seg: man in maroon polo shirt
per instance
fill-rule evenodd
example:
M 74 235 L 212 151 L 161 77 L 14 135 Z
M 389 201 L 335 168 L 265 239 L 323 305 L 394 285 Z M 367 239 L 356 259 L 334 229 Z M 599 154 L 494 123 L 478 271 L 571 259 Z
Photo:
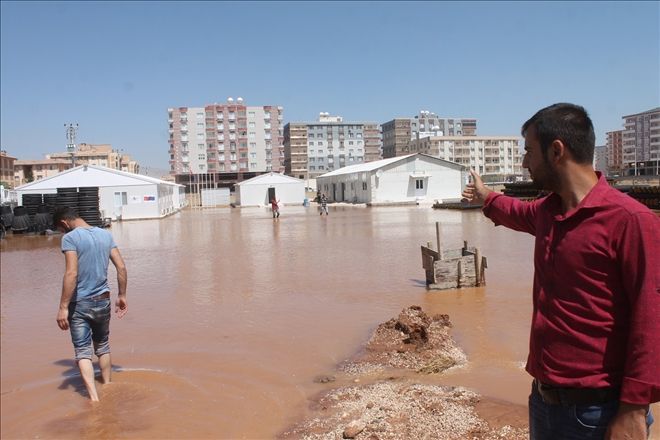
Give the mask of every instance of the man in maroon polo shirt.
M 487 189 L 478 174 L 472 171 L 472 181 L 462 194 L 468 201 L 484 203 L 483 213 L 495 223 L 535 236 L 533 298 L 533 311 L 529 353 L 526 369 L 534 378 L 529 404 L 531 438 L 536 440 L 565 439 L 645 439 L 652 420 L 648 405 L 660 400 L 660 218 L 645 206 L 610 186 L 592 166 L 595 142 L 592 122 L 583 107 L 563 103 L 550 106 L 539 111 L 522 126 L 522 133 L 525 139 L 525 153 L 523 164 L 539 187 L 551 191 L 549 195 L 531 202 L 524 202 Z

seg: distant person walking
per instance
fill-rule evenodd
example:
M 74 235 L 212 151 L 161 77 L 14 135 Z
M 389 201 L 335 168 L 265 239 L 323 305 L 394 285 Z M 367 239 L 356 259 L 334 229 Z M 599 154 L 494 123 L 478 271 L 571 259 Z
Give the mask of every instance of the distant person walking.
M 279 218 L 280 214 L 279 207 L 279 203 L 280 201 L 273 198 L 271 201 L 272 212 L 273 218 Z
M 119 319 L 127 313 L 126 289 L 127 285 L 127 271 L 124 262 L 110 233 L 102 229 L 89 226 L 72 208 L 59 208 L 54 215 L 54 225 L 65 234 L 62 239 L 61 249 L 65 257 L 65 271 L 57 320 L 58 327 L 63 330 L 70 330 L 76 360 L 84 383 L 91 401 L 99 401 L 94 379 L 94 368 L 92 362 L 93 351 L 98 358 L 103 384 L 111 382 L 111 361 L 109 341 L 109 326 L 111 313 L 110 296 L 107 274 L 108 266 L 111 260 L 116 269 L 119 292 L 115 305 L 115 311 Z
M 327 216 L 328 214 L 327 202 L 327 198 L 325 194 L 322 194 L 320 200 L 321 207 L 320 214 L 322 216 L 324 212 Z
M 652 420 L 648 406 L 660 399 L 660 219 L 645 206 L 610 186 L 603 175 L 592 168 L 595 140 L 593 124 L 584 108 L 570 104 L 560 103 L 541 109 L 521 127 L 525 141 L 525 155 L 521 166 L 528 169 L 535 185 L 552 193 L 537 200 L 526 202 L 491 191 L 475 171 L 463 194 L 468 201 L 483 203 L 483 213 L 496 224 L 535 236 L 533 298 L 530 342 L 526 370 L 534 378 L 529 403 L 530 439 L 535 440 L 571 439 L 646 439 Z

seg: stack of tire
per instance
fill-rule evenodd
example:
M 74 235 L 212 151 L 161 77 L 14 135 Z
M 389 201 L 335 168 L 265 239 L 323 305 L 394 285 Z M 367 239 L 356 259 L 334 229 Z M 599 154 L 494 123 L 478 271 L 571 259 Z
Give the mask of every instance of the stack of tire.
M 86 221 L 90 225 L 100 227 L 102 224 L 101 215 L 99 209 L 99 187 L 80 187 L 78 193 L 78 212 L 81 218 Z
M 37 207 L 37 211 L 33 222 L 35 231 L 40 233 L 52 228 L 52 216 L 49 212 L 48 206 L 46 204 L 42 204 Z
M 43 198 L 44 202 L 44 204 L 48 207 L 48 211 L 51 216 L 53 216 L 57 207 L 58 194 L 57 193 L 54 193 L 50 194 L 44 194 Z
M 4 205 L 0 206 L 0 218 L 5 228 L 6 229 L 10 229 L 13 221 L 13 213 L 11 207 L 7 205 Z
M 28 212 L 27 208 L 23 206 L 18 206 L 14 208 L 13 215 L 12 225 L 11 226 L 13 233 L 25 233 L 30 231 L 31 225 L 31 221 Z
M 74 187 L 70 188 L 57 188 L 56 208 L 60 208 L 66 207 L 74 209 L 77 213 L 78 209 L 78 189 Z
M 37 212 L 38 207 L 43 203 L 43 194 L 24 194 L 22 197 L 22 206 L 25 207 L 29 216 L 31 223 L 34 224 L 35 219 Z

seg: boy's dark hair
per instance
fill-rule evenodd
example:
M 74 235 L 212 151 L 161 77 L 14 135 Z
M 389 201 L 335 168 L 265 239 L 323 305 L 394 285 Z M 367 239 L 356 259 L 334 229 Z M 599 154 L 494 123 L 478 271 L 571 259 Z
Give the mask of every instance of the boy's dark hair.
M 57 226 L 62 220 L 74 220 L 80 218 L 76 210 L 72 208 L 68 207 L 58 207 L 55 211 L 53 217 L 53 224 Z
M 593 162 L 595 139 L 593 124 L 586 110 L 580 106 L 568 103 L 557 103 L 540 110 L 523 124 L 521 132 L 524 137 L 530 127 L 534 127 L 544 156 L 553 141 L 560 140 L 567 146 L 576 162 L 584 164 Z

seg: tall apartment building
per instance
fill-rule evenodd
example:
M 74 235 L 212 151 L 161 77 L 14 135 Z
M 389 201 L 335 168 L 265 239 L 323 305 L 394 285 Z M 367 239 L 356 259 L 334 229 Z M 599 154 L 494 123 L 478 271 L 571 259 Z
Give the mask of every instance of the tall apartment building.
M 132 159 L 130 155 L 124 153 L 122 149 L 113 149 L 112 144 L 94 144 L 80 143 L 73 154 L 76 166 L 85 164 L 100 166 L 138 174 L 140 168 L 139 163 Z M 47 159 L 67 160 L 71 162 L 72 158 L 72 154 L 68 152 L 61 152 L 46 155 Z
M 294 177 L 304 179 L 311 179 L 328 172 L 350 165 L 378 160 L 381 158 L 381 143 L 379 125 L 374 122 L 345 122 L 341 116 L 332 116 L 327 113 L 320 113 L 318 120 L 313 122 L 292 122 L 285 125 L 284 132 L 285 173 Z
M 247 106 L 240 97 L 235 100 L 229 98 L 225 104 L 210 104 L 203 107 L 168 108 L 170 171 L 177 183 L 188 184 L 199 176 L 207 181 L 212 181 L 219 186 L 226 186 L 269 171 L 284 172 L 283 119 L 283 108 L 279 106 Z
M 660 166 L 660 107 L 655 107 L 657 108 L 636 114 L 623 116 L 624 123 L 623 138 L 623 157 L 624 167 L 627 168 L 629 175 L 658 175 Z
M 14 166 L 16 158 L 8 155 L 6 151 L 2 150 L 0 153 L 0 182 L 4 182 L 4 184 L 12 186 L 14 185 Z
M 396 118 L 381 125 L 382 130 L 383 158 L 386 158 L 410 154 L 410 142 L 418 137 L 432 134 L 436 134 L 448 136 L 476 136 L 477 132 L 477 119 L 455 118 L 445 118 L 437 116 L 436 114 L 428 111 L 420 111 L 419 114 L 412 118 Z
M 617 130 L 617 131 L 606 132 L 606 145 L 607 167 L 607 175 L 617 175 L 622 173 L 623 165 L 623 130 Z
M 497 175 L 501 176 L 522 175 L 522 155 L 520 151 L 520 138 L 516 136 L 446 136 L 432 135 L 412 140 L 410 144 L 410 153 L 424 153 L 466 166 L 477 171 L 480 175 Z
M 607 149 L 605 145 L 601 146 L 595 146 L 594 153 L 593 165 L 595 170 L 600 171 L 605 175 L 609 174 L 608 173 L 607 158 Z

